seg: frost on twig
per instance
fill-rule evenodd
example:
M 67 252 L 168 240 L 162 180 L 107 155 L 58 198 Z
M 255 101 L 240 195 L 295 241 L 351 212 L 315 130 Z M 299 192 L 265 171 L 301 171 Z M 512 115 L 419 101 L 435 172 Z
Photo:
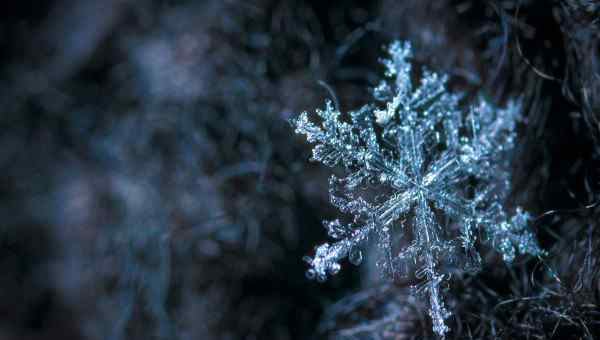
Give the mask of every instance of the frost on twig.
M 345 177 L 331 176 L 329 183 L 330 200 L 340 211 L 353 217 L 351 224 L 336 220 L 323 222 L 333 242 L 318 245 L 314 257 L 304 257 L 311 266 L 306 275 L 321 281 L 341 270 L 340 261 L 346 258 L 355 265 L 360 264 L 363 257 L 362 248 L 369 238 L 375 238 L 379 255 L 377 266 L 384 275 L 393 278 L 403 274 L 402 268 L 412 261 L 419 266 L 414 275 L 424 282 L 419 288 L 428 298 L 434 333 L 443 336 L 448 330 L 445 320 L 450 314 L 442 300 L 443 263 L 460 259 L 464 270 L 478 270 L 480 258 L 475 246 L 480 236 L 502 254 L 505 261 L 511 262 L 518 253 L 539 256 L 543 254 L 528 226 L 529 215 L 519 207 L 511 214 L 502 206 L 511 186 L 507 162 L 515 141 L 515 126 L 520 114 L 520 104 L 510 101 L 505 109 L 496 107 L 482 98 L 465 113 L 459 107 L 459 95 L 448 92 L 446 88 L 447 77 L 424 69 L 418 85 L 413 84 L 411 72 L 411 45 L 406 42 L 394 42 L 389 48 L 389 58 L 383 61 L 386 71 L 384 81 L 373 90 L 376 103 L 343 115 L 328 102 L 323 110 L 317 110 L 319 123 L 312 121 L 306 111 L 291 121 L 297 133 L 304 134 L 309 142 L 314 144 L 312 159 L 330 167 L 345 168 Z

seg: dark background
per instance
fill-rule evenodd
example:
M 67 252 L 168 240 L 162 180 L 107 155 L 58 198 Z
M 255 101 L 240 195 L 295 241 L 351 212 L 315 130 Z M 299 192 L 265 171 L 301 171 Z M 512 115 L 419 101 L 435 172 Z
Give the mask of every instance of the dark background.
M 183 339 L 432 338 L 425 306 L 409 298 L 410 282 L 384 283 L 369 264 L 346 270 L 322 285 L 305 279 L 302 258 L 327 237 L 320 220 L 339 216 L 326 197 L 328 170 L 308 162 L 309 146 L 287 123 L 291 116 L 323 106 L 324 99 L 335 97 L 345 111 L 370 102 L 370 90 L 382 74 L 383 47 L 395 38 L 413 41 L 416 64 L 449 74 L 452 91 L 464 91 L 468 99 L 482 93 L 501 105 L 509 98 L 522 98 L 527 123 L 520 127 L 510 206 L 520 204 L 534 214 L 533 227 L 550 255 L 545 264 L 522 258 L 510 269 L 484 250 L 486 262 L 480 275 L 458 276 L 446 293 L 452 312 L 450 338 L 504 339 L 531 338 L 549 339 L 594 338 L 600 329 L 598 239 L 598 152 L 600 73 L 598 40 L 600 4 L 584 0 L 546 1 L 269 1 L 199 1 L 58 0 L 52 1 L 4 1 L 0 12 L 0 339 Z

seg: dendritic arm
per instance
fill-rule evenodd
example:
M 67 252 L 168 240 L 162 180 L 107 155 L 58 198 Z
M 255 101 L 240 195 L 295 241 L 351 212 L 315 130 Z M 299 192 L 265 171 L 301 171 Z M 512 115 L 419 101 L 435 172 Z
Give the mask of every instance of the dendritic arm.
M 315 278 L 319 281 L 325 281 L 329 275 L 334 275 L 338 273 L 341 268 L 340 261 L 349 256 L 350 261 L 358 266 L 362 260 L 362 253 L 360 248 L 367 239 L 369 234 L 375 226 L 373 224 L 369 224 L 356 228 L 349 227 L 344 228 L 352 230 L 349 236 L 331 244 L 327 242 L 316 247 L 315 253 L 314 257 L 305 256 L 304 259 L 311 267 L 307 272 L 307 277 L 311 279 Z M 335 224 L 339 226 L 339 220 Z

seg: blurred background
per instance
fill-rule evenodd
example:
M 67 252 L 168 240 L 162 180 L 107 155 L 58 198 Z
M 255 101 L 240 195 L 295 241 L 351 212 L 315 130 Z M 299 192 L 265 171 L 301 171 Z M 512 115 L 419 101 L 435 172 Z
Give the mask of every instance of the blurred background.
M 464 91 L 467 99 L 482 94 L 501 105 L 510 97 L 524 100 L 526 123 L 521 127 L 513 173 L 514 191 L 509 206 L 522 205 L 535 215 L 533 227 L 550 256 L 544 265 L 524 258 L 510 268 L 484 249 L 486 264 L 478 276 L 457 276 L 446 293 L 451 311 L 449 339 L 592 339 L 600 333 L 599 189 L 600 47 L 600 3 L 590 0 L 334 1 L 142 0 L 3 1 L 0 14 L 0 339 L 388 339 L 433 338 L 424 306 L 409 295 L 412 282 L 382 282 L 368 261 L 321 284 L 306 279 L 302 256 L 312 254 L 314 246 L 327 238 L 320 221 L 339 215 L 328 203 L 328 170 L 309 162 L 310 147 L 288 124 L 289 117 L 323 106 L 325 98 L 334 98 L 346 112 L 370 102 L 370 90 L 382 76 L 383 47 L 395 38 L 412 41 L 417 65 L 449 74 L 452 91 Z

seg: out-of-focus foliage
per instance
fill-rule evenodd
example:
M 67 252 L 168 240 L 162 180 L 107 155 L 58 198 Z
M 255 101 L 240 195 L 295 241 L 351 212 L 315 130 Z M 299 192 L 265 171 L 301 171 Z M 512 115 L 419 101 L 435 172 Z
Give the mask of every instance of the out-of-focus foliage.
M 310 325 L 318 318 L 319 298 L 295 283 L 303 279 L 302 263 L 296 260 L 304 251 L 299 226 L 312 218 L 303 211 L 319 204 L 322 194 L 310 187 L 316 181 L 297 178 L 304 162 L 294 157 L 300 148 L 289 139 L 288 113 L 313 105 L 325 93 L 316 80 L 326 79 L 330 61 L 320 54 L 332 53 L 338 43 L 327 47 L 322 25 L 310 5 L 263 1 L 253 4 L 221 1 L 168 3 L 134 2 L 55 1 L 46 18 L 28 29 L 43 33 L 32 45 L 22 44 L 28 58 L 8 55 L 2 75 L 8 86 L 1 99 L 6 113 L 2 118 L 2 152 L 4 225 L 2 237 L 8 274 L 13 258 L 32 263 L 22 279 L 34 286 L 22 289 L 34 301 L 2 329 L 8 335 L 36 336 L 28 324 L 31 313 L 63 314 L 73 332 L 83 338 L 114 339 L 137 338 L 305 338 L 314 332 Z M 23 304 L 18 297 L 4 299 L 7 310 Z M 19 284 L 7 282 L 2 291 L 14 296 Z M 44 245 L 28 251 L 29 237 Z M 36 288 L 53 300 L 45 302 L 35 294 Z M 351 21 L 335 24 L 341 28 L 359 23 Z M 275 270 L 281 266 L 300 270 L 287 272 Z M 299 324 L 296 331 L 286 325 L 293 320 Z M 46 321 L 61 332 L 57 321 Z M 15 24 L 13 35 L 23 34 Z

